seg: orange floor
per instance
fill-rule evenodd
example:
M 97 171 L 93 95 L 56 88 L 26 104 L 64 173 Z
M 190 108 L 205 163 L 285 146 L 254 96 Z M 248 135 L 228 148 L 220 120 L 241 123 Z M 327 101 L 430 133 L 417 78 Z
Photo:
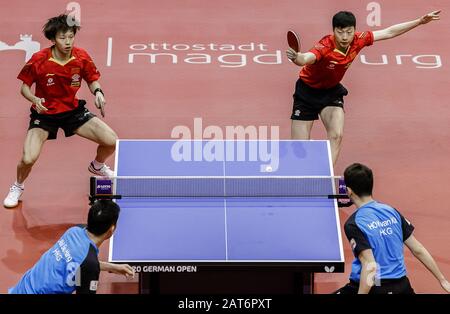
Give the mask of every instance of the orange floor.
M 304 47 L 308 48 L 331 30 L 331 15 L 342 9 L 352 10 L 358 17 L 358 30 L 379 28 L 366 26 L 366 1 L 347 0 L 338 2 L 330 0 L 307 1 L 231 0 L 223 2 L 195 0 L 183 1 L 135 1 L 125 9 L 122 1 L 85 1 L 81 3 L 82 30 L 77 34 L 76 45 L 85 48 L 93 58 L 102 74 L 101 82 L 108 103 L 105 121 L 123 138 L 170 138 L 172 129 L 180 124 L 192 127 L 194 117 L 202 117 L 204 126 L 279 126 L 281 138 L 289 139 L 291 99 L 298 71 L 284 56 L 286 30 L 293 28 L 301 34 Z M 343 82 L 350 92 L 346 99 L 346 125 L 342 152 L 336 170 L 339 175 L 350 162 L 364 162 L 375 171 L 375 198 L 398 208 L 416 227 L 415 235 L 430 251 L 445 274 L 450 278 L 450 211 L 445 199 L 449 192 L 450 159 L 449 52 L 450 23 L 447 14 L 450 10 L 449 0 L 382 0 L 381 27 L 412 19 L 435 9 L 443 9 L 442 20 L 419 28 L 396 39 L 378 43 L 364 50 L 349 70 Z M 38 258 L 70 225 L 85 222 L 87 211 L 88 163 L 94 157 L 95 145 L 80 138 L 64 138 L 60 132 L 58 140 L 47 143 L 27 182 L 23 201 L 17 209 L 0 209 L 0 293 L 5 293 Z M 0 185 L 2 200 L 15 176 L 15 168 L 20 155 L 28 121 L 28 104 L 19 93 L 20 82 L 16 78 L 28 55 L 21 47 L 30 53 L 49 44 L 40 31 L 46 19 L 64 11 L 60 1 L 33 2 L 18 0 L 9 3 L 0 12 L 0 146 L 2 150 Z M 412 286 L 420 293 L 442 293 L 439 284 L 411 254 L 406 253 L 406 261 Z M 352 258 L 349 244 L 345 240 L 346 274 L 319 274 L 316 278 L 316 293 L 328 293 L 343 285 L 347 280 Z M 102 274 L 99 293 L 137 293 L 137 284 L 114 275 Z M 78 96 L 87 100 L 94 112 L 93 99 L 84 85 Z M 316 123 L 313 133 L 314 139 L 324 139 L 323 125 Z M 341 210 L 342 222 L 353 212 L 354 207 Z M 111 59 L 108 65 L 108 38 L 112 39 Z M 106 243 L 101 249 L 101 257 L 106 259 L 108 247 Z M 152 64 L 151 53 L 167 53 L 156 57 Z

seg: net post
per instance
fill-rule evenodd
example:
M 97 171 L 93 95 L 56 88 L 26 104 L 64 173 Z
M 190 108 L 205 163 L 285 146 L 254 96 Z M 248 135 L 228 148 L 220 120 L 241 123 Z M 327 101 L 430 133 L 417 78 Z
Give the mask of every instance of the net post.
M 95 196 L 96 194 L 96 177 L 92 176 L 90 178 L 90 196 Z
M 96 195 L 96 177 L 92 176 L 90 178 L 90 188 L 89 197 L 90 205 L 92 205 L 95 199 Z

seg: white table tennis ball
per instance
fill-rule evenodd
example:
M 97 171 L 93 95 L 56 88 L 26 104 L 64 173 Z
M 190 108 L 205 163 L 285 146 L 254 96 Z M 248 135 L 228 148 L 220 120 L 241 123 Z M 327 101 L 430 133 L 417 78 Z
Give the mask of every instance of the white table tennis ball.
M 266 166 L 265 170 L 267 171 L 265 172 L 272 172 L 272 167 L 270 166 Z

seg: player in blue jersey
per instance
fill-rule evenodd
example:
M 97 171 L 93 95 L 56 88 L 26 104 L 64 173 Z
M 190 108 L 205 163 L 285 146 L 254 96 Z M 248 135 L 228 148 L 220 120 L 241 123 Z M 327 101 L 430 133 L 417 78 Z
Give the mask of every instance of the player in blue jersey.
M 372 198 L 373 176 L 371 169 L 364 165 L 356 163 L 346 168 L 344 175 L 348 195 L 358 209 L 349 217 L 345 224 L 344 229 L 355 256 L 350 277 L 350 282 L 334 293 L 343 294 L 369 293 L 374 294 L 410 294 L 415 293 L 406 275 L 404 258 L 403 245 L 407 246 L 412 253 L 434 276 L 446 292 L 450 294 L 450 284 L 441 272 L 433 258 L 424 246 L 412 235 L 414 228 L 412 224 L 407 220 L 395 209 L 388 205 L 377 202 Z
M 16 294 L 69 294 L 74 292 L 84 294 L 96 294 L 100 271 L 106 271 L 133 277 L 134 273 L 133 268 L 126 264 L 113 264 L 105 262 L 99 262 L 98 257 L 99 248 L 103 242 L 111 237 L 115 230 L 120 210 L 119 206 L 110 200 L 98 200 L 91 206 L 88 216 L 87 226 L 78 226 L 68 229 L 52 248 L 42 255 L 38 262 L 26 272 L 15 286 L 9 289 L 9 293 Z

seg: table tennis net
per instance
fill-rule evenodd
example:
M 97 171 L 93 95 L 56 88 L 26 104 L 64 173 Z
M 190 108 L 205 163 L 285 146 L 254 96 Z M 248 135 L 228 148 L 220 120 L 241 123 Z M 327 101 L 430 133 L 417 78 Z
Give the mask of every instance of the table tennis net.
M 224 176 L 200 176 L 196 177 L 190 176 L 150 176 L 146 177 L 115 177 L 109 178 L 91 177 L 91 195 L 117 195 L 136 198 L 141 197 L 323 197 L 336 198 L 346 192 L 339 189 L 339 177 L 333 176 L 294 176 L 290 177 L 272 176 L 256 176 L 242 177 Z

